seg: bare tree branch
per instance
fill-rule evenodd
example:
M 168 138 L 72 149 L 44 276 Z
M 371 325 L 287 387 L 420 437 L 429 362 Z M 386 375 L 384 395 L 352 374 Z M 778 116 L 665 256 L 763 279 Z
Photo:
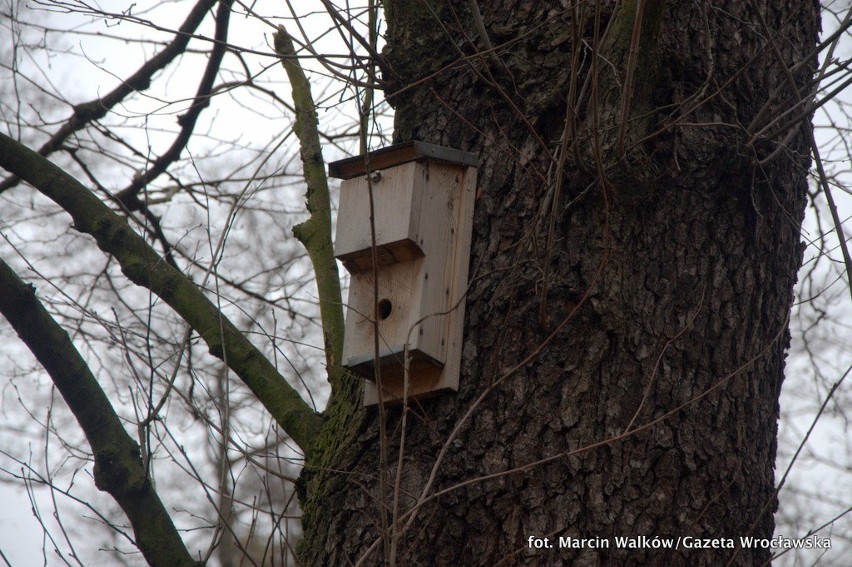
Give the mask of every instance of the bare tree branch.
M 117 104 L 134 91 L 143 91 L 149 88 L 153 75 L 164 68 L 176 58 L 185 52 L 186 47 L 193 34 L 205 17 L 208 10 L 219 0 L 199 0 L 190 12 L 171 43 L 159 53 L 144 63 L 136 72 L 105 96 L 75 106 L 73 114 L 51 138 L 39 148 L 38 153 L 43 156 L 47 156 L 59 149 L 70 136 L 90 123 L 103 117 Z M 0 194 L 17 184 L 21 179 L 13 175 L 0 183 Z
M 316 109 L 307 78 L 295 55 L 294 43 L 282 25 L 274 36 L 275 48 L 290 79 L 296 115 L 295 131 L 300 143 L 303 173 L 307 186 L 307 208 L 311 215 L 309 219 L 293 228 L 294 235 L 303 244 L 309 255 L 316 275 L 328 372 L 333 387 L 342 375 L 342 358 L 344 327 L 343 309 L 339 273 L 333 251 L 330 196 L 318 130 Z
M 186 276 L 168 264 L 114 212 L 72 177 L 50 161 L 5 135 L 0 133 L 0 165 L 30 183 L 69 213 L 75 221 L 75 228 L 94 237 L 102 251 L 114 255 L 121 265 L 123 273 L 133 282 L 151 290 L 181 315 L 206 342 L 212 354 L 226 362 L 249 387 L 279 424 L 303 450 L 307 449 L 324 421 L 286 381 L 269 361 L 216 307 Z
M 47 371 L 85 433 L 95 459 L 94 476 L 97 487 L 113 496 L 127 516 L 133 526 L 138 546 L 151 566 L 190 566 L 197 565 L 185 547 L 167 511 L 159 498 L 143 465 L 138 444 L 128 435 L 108 399 L 68 335 L 55 321 L 36 297 L 35 288 L 24 283 L 4 261 L 0 260 L 0 310 L 26 345 Z
M 136 195 L 149 183 L 165 172 L 168 167 L 178 159 L 188 143 L 194 130 L 198 118 L 203 110 L 209 106 L 215 80 L 226 49 L 228 27 L 233 0 L 220 0 L 216 16 L 216 26 L 213 45 L 208 62 L 192 104 L 188 111 L 177 119 L 181 129 L 177 137 L 167 151 L 163 154 L 148 168 L 134 179 L 131 184 L 117 194 L 117 198 L 130 210 L 138 210 L 142 208 L 143 204 Z

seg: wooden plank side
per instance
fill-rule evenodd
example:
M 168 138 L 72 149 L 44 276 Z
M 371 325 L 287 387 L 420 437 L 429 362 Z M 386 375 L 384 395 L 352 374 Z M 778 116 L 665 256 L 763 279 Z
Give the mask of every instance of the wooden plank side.
M 450 287 L 449 306 L 450 311 L 447 318 L 447 343 L 446 362 L 441 375 L 441 379 L 437 387 L 454 390 L 458 389 L 460 375 L 463 344 L 465 312 L 468 282 L 474 208 L 477 178 L 477 168 L 469 167 L 462 172 L 457 212 L 457 237 L 454 242 L 455 247 L 452 253 L 454 258 Z

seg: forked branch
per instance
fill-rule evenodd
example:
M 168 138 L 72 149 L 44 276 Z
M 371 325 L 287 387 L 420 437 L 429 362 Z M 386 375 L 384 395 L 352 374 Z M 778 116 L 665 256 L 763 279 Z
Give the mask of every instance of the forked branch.
M 204 339 L 213 355 L 225 361 L 251 390 L 281 427 L 303 450 L 307 450 L 323 423 L 323 418 L 310 407 L 269 361 L 203 293 L 191 280 L 164 260 L 119 216 L 71 176 L 53 163 L 0 132 L 0 166 L 27 181 L 71 215 L 77 230 L 93 236 L 102 250 L 117 259 L 126 277 L 136 284 L 145 287 L 165 301 Z

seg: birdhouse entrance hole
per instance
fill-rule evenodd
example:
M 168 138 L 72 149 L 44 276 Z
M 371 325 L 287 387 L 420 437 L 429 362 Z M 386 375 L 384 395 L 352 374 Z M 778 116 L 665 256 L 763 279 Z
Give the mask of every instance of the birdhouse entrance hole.
M 383 299 L 378 302 L 378 316 L 380 320 L 386 320 L 391 314 L 393 306 L 390 300 Z

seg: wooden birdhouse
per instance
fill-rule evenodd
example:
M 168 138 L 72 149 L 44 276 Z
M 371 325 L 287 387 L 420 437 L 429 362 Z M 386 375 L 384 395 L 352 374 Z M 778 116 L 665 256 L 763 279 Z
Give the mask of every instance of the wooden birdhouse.
M 408 142 L 330 164 L 330 176 L 342 179 L 334 253 L 351 275 L 350 291 L 347 304 L 343 364 L 366 378 L 365 403 L 398 402 L 403 399 L 405 351 L 409 356 L 408 396 L 416 397 L 458 387 L 476 176 L 476 155 L 422 142 Z M 377 390 L 374 336 L 378 328 L 381 392 Z M 374 278 L 373 259 L 377 266 Z

